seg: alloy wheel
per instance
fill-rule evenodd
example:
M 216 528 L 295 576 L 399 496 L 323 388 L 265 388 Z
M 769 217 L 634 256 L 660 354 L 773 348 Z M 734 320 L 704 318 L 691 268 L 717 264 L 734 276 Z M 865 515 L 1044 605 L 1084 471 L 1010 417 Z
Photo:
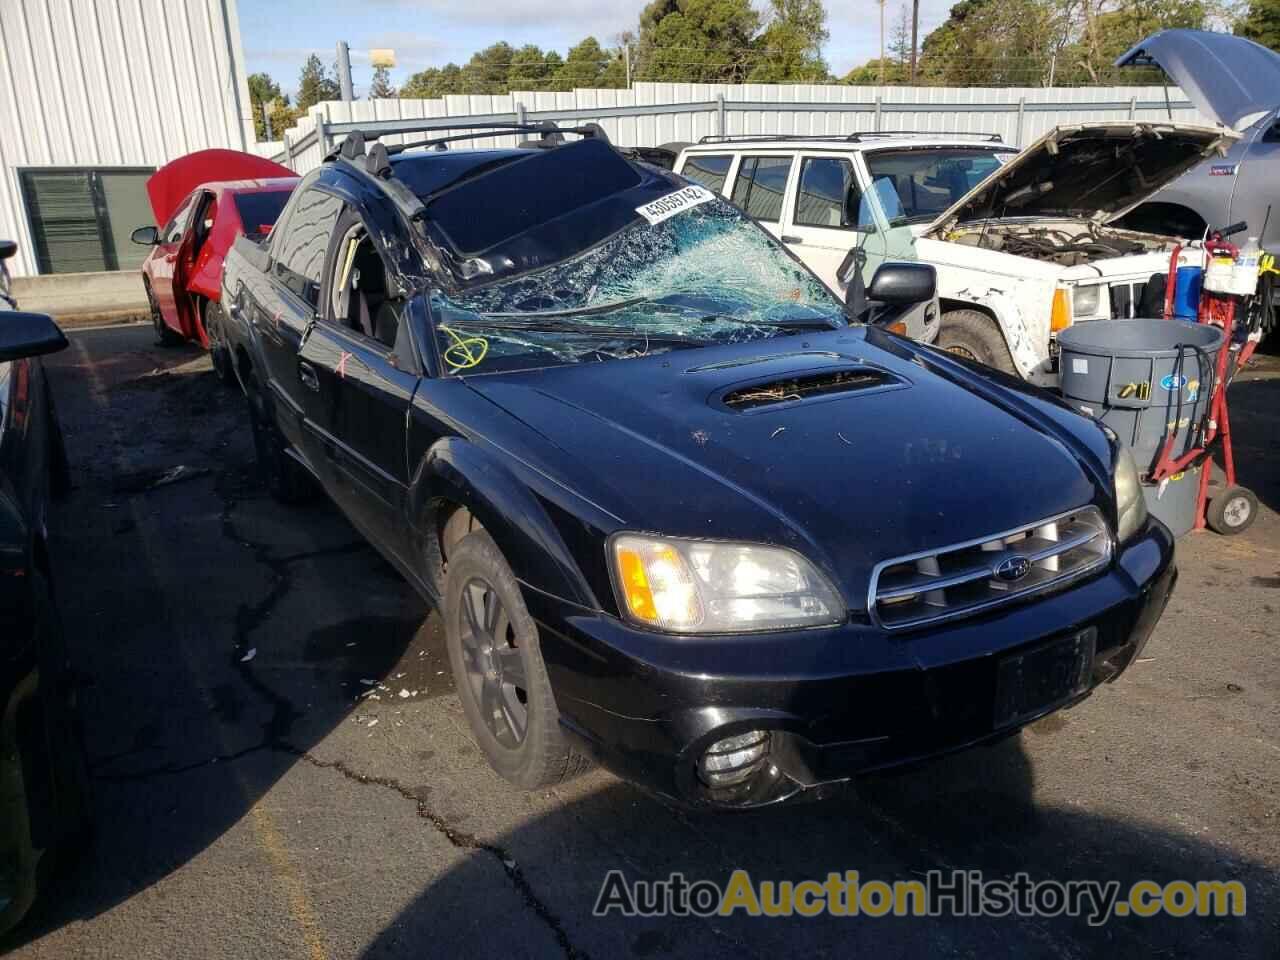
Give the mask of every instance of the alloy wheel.
M 471 578 L 462 591 L 460 635 L 466 678 L 489 732 L 503 747 L 516 748 L 523 742 L 528 729 L 527 686 L 524 664 L 511 620 L 499 596 L 491 584 L 480 578 Z

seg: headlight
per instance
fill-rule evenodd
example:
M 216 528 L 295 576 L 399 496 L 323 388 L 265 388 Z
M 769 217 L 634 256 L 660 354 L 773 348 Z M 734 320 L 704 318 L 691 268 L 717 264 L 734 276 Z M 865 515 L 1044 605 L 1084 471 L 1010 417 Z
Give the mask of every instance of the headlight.
M 772 630 L 835 624 L 843 620 L 843 605 L 837 592 L 807 560 L 789 549 L 740 543 L 701 541 L 622 534 L 612 540 L 610 550 L 620 605 L 628 619 L 642 625 L 676 633 L 716 633 Z
M 1072 312 L 1074 318 L 1087 317 L 1096 315 L 1099 309 L 1101 285 L 1076 286 L 1073 291 Z
M 1113 478 L 1117 505 L 1117 540 L 1122 543 L 1134 535 L 1146 521 L 1148 513 L 1138 471 L 1131 452 L 1126 445 L 1118 444 L 1116 450 Z

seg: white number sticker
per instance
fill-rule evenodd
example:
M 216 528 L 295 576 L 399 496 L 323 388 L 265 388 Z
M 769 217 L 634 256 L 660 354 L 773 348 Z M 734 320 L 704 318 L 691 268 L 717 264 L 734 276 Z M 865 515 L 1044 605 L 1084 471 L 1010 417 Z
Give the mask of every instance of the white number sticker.
M 634 209 L 652 225 L 656 225 L 675 215 L 700 204 L 713 200 L 716 196 L 706 188 L 696 185 L 691 185 Z

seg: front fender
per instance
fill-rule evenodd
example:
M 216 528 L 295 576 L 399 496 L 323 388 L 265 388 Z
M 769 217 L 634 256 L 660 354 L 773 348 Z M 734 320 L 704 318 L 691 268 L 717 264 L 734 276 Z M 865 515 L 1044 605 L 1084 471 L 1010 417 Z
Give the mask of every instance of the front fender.
M 423 456 L 409 490 L 411 515 L 419 519 L 419 530 L 424 537 L 436 536 L 440 504 L 447 500 L 467 508 L 496 542 L 518 580 L 531 588 L 586 608 L 601 609 L 598 601 L 543 502 L 498 454 L 460 437 L 449 437 L 436 441 Z

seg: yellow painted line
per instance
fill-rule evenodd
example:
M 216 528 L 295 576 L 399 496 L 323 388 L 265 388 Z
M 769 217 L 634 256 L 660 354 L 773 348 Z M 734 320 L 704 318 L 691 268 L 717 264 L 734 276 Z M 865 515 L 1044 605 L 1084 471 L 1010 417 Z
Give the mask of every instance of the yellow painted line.
M 284 888 L 290 916 L 299 928 L 310 960 L 328 960 L 328 955 L 314 909 L 308 896 L 305 884 L 290 860 L 284 839 L 271 816 L 261 803 L 257 803 L 250 809 L 256 839 L 266 855 L 273 872 Z

